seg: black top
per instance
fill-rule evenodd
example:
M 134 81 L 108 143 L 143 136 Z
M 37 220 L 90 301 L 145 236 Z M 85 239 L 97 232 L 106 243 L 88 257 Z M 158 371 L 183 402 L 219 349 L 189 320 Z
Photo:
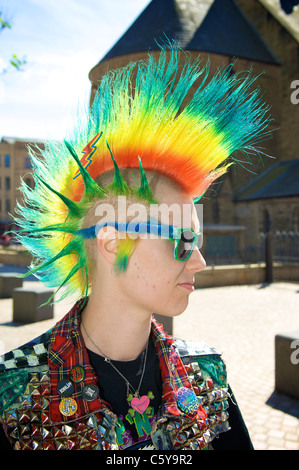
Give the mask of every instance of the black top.
M 129 394 L 133 395 L 138 388 L 144 364 L 145 351 L 136 359 L 132 361 L 110 361 L 127 380 L 135 390 L 130 389 L 128 394 L 128 388 L 125 380 L 103 357 L 89 350 L 88 351 L 90 362 L 98 378 L 98 384 L 100 392 L 100 396 L 110 405 L 112 410 L 119 418 L 125 428 L 121 431 L 125 434 L 124 438 L 120 437 L 119 444 L 129 446 L 136 442 L 148 440 L 150 435 L 146 433 L 147 427 L 136 426 L 134 420 L 135 412 L 127 398 Z M 149 423 L 157 412 L 160 406 L 162 398 L 162 380 L 159 365 L 159 359 L 152 340 L 149 343 L 144 375 L 139 390 L 139 394 L 148 405 L 147 410 L 141 405 L 141 414 L 145 420 Z

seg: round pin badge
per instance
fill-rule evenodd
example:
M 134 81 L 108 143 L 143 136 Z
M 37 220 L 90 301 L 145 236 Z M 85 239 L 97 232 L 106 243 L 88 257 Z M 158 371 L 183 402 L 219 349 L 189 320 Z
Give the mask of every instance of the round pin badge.
M 63 397 L 59 405 L 59 409 L 61 413 L 65 416 L 71 416 L 75 414 L 77 410 L 78 406 L 76 401 L 73 398 L 69 397 L 65 397 L 64 399 Z
M 58 393 L 62 396 L 65 397 L 72 395 L 74 392 L 74 387 L 73 383 L 69 380 L 68 379 L 64 379 L 59 382 L 57 386 Z
M 178 406 L 181 411 L 188 414 L 192 414 L 196 412 L 198 410 L 199 404 L 197 397 L 194 392 L 190 389 L 186 387 L 181 387 L 178 391 L 176 395 L 177 401 Z
M 73 367 L 70 372 L 70 379 L 73 381 L 71 382 L 77 383 L 83 381 L 85 376 L 85 372 L 83 367 L 78 365 Z
M 91 384 L 86 386 L 85 386 L 82 393 L 83 399 L 85 399 L 87 401 L 92 401 L 99 397 L 99 390 L 97 386 L 93 384 Z

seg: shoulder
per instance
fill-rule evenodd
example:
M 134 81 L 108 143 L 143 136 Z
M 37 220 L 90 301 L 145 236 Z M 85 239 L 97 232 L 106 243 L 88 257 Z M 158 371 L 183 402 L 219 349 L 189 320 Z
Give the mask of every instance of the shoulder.
M 2 356 L 0 363 L 0 378 L 2 374 L 9 370 L 16 369 L 25 369 L 29 367 L 33 367 L 47 363 L 48 347 L 51 331 L 50 330 L 40 336 L 21 346 L 10 351 Z
M 174 341 L 175 345 L 183 363 L 186 366 L 195 362 L 197 363 L 204 379 L 212 379 L 217 384 L 222 387 L 227 387 L 227 376 L 226 367 L 220 352 L 208 344 L 202 341 L 192 341 L 175 338 Z
M 178 350 L 181 357 L 196 356 L 203 356 L 212 355 L 221 356 L 221 353 L 219 352 L 213 347 L 202 341 L 195 341 L 185 340 L 178 338 L 174 338 L 175 344 Z
M 47 370 L 48 366 L 48 355 L 47 351 L 50 335 L 50 331 L 31 341 L 3 355 L 0 362 L 0 419 L 5 411 L 18 405 L 20 398 L 24 395 L 29 383 L 34 377 L 37 371 Z

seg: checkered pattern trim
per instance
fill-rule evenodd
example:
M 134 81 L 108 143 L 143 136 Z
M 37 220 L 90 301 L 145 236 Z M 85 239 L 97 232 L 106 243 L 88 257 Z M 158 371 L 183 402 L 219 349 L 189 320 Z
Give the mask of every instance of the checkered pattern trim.
M 4 370 L 20 368 L 32 367 L 42 365 L 47 363 L 48 352 L 45 345 L 47 337 L 45 335 L 39 338 L 40 342 L 37 343 L 33 341 L 24 345 L 17 349 L 11 351 L 0 357 L 0 371 Z

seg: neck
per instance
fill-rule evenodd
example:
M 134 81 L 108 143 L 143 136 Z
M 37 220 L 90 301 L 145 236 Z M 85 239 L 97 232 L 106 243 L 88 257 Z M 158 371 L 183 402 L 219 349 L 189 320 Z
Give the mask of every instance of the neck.
M 81 324 L 81 331 L 86 347 L 96 353 L 117 361 L 128 361 L 136 359 L 144 350 L 149 338 L 151 326 L 151 314 L 148 312 L 142 312 L 135 307 L 126 305 L 113 295 L 113 298 L 107 298 L 107 296 L 101 295 L 96 291 L 91 293 L 88 303 L 82 314 L 83 328 Z

